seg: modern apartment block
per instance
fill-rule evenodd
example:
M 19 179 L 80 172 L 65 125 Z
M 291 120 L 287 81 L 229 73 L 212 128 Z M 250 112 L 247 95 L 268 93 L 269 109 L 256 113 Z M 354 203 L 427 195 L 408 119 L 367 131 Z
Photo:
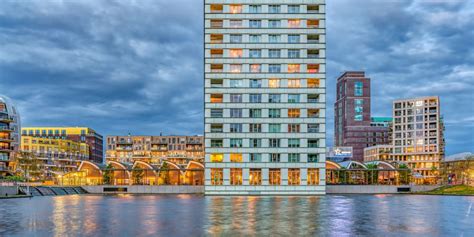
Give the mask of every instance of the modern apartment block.
M 393 117 L 394 117 L 392 138 L 393 142 L 393 152 L 394 160 L 406 162 L 411 169 L 425 178 L 434 178 L 438 174 L 440 161 L 444 156 L 444 127 L 440 113 L 440 102 L 439 97 L 435 96 L 409 99 L 394 100 L 393 104 Z
M 89 148 L 88 160 L 98 163 L 102 163 L 104 155 L 103 146 L 103 137 L 91 128 L 83 127 L 27 127 L 22 129 L 22 135 L 25 136 L 45 138 L 69 140 L 81 143 L 86 143 Z
M 20 116 L 16 108 L 8 97 L 0 96 L 0 176 L 4 175 L 8 172 L 10 164 L 16 151 L 18 151 L 20 142 L 20 131 L 21 127 L 20 120 Z
M 377 145 L 389 143 L 389 136 L 390 128 L 379 123 L 379 119 L 372 120 L 371 115 L 371 106 L 370 83 L 370 79 L 366 77 L 364 72 L 349 71 L 342 74 L 337 80 L 337 95 L 334 114 L 335 114 L 335 146 L 353 147 L 353 159 L 362 162 L 364 157 L 364 148 Z
M 172 162 L 179 165 L 186 165 L 191 161 L 204 162 L 204 138 L 201 136 L 132 136 L 107 136 L 106 140 L 107 144 L 106 161 L 117 161 L 123 163 L 133 163 L 136 161 L 142 161 L 150 164 L 159 165 L 165 160 Z
M 205 0 L 205 182 L 205 193 L 209 195 L 272 195 L 325 194 L 325 87 L 326 83 L 325 70 L 325 0 Z

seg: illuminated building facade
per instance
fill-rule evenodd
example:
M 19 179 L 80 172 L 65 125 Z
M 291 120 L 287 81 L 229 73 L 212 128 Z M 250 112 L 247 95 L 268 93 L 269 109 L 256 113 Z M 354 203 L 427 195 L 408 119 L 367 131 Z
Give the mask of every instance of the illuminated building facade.
M 18 152 L 20 141 L 20 131 L 21 127 L 20 120 L 20 116 L 16 108 L 8 97 L 0 96 L 0 176 L 5 175 L 9 170 L 14 155 L 17 150 Z
M 203 162 L 204 157 L 203 136 L 130 136 L 107 136 L 106 142 L 107 144 L 106 161 L 115 161 L 123 163 L 133 163 L 136 161 L 141 161 L 153 164 L 160 164 L 165 160 L 180 165 L 184 165 L 191 161 Z
M 272 1 L 260 0 L 247 1 L 239 0 L 205 0 L 205 151 L 205 193 L 209 195 L 272 195 L 325 194 L 325 117 L 326 111 L 325 42 L 325 0 L 276 0 Z
M 86 127 L 26 127 L 22 129 L 22 135 L 25 136 L 38 137 L 42 138 L 59 139 L 69 140 L 81 143 L 86 143 L 89 148 L 89 152 L 88 156 L 90 161 L 97 163 L 102 163 L 104 155 L 103 146 L 103 137 L 94 130 L 90 128 Z

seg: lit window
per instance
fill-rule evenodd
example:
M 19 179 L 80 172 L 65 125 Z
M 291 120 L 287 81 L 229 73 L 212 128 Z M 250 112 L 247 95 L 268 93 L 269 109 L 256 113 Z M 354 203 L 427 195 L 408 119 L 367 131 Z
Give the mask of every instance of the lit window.
M 233 28 L 241 28 L 243 25 L 242 20 L 230 20 L 230 27 Z
M 319 21 L 317 20 L 307 20 L 307 27 L 310 28 L 317 28 L 319 25 Z
M 318 118 L 319 116 L 319 109 L 308 109 L 307 114 L 308 112 L 308 118 Z
M 296 73 L 300 72 L 300 64 L 288 64 L 288 73 Z
M 230 171 L 230 185 L 242 185 L 242 169 L 236 168 L 231 168 Z
M 223 20 L 211 20 L 211 28 L 222 28 L 223 26 Z
M 211 94 L 211 103 L 222 103 L 223 101 L 223 94 Z
M 230 72 L 233 73 L 238 73 L 242 72 L 242 65 L 240 64 L 231 64 L 230 67 Z
M 269 184 L 272 185 L 280 185 L 281 181 L 281 173 L 280 169 L 269 169 Z
M 269 79 L 269 87 L 272 88 L 279 88 L 280 86 L 280 79 Z
M 308 64 L 307 67 L 307 72 L 310 73 L 318 73 L 319 71 L 319 65 L 315 64 Z
M 354 116 L 354 120 L 357 121 L 362 121 L 363 119 L 363 100 L 361 99 L 355 99 L 354 102 L 355 106 L 354 107 L 354 112 L 355 112 Z
M 307 79 L 307 87 L 310 88 L 318 88 L 320 84 L 320 83 L 319 79 Z
M 242 13 L 242 5 L 230 5 L 230 8 L 229 9 L 231 14 L 235 14 Z
M 215 73 L 223 72 L 223 65 L 221 64 L 211 64 L 211 72 L 217 72 Z
M 296 28 L 300 27 L 300 20 L 298 19 L 292 19 L 288 20 L 288 27 L 291 28 Z
M 250 169 L 249 174 L 249 184 L 252 185 L 261 185 L 262 180 L 261 169 Z
M 308 185 L 318 185 L 319 183 L 319 169 L 313 168 L 309 168 L 307 171 L 307 177 Z
M 288 117 L 291 118 L 299 118 L 300 116 L 300 109 L 288 109 Z
M 211 43 L 223 43 L 223 34 L 212 34 L 210 35 L 211 41 Z
M 211 53 L 211 57 L 216 58 L 221 58 L 223 55 L 223 50 L 221 49 L 211 49 L 210 52 Z
M 354 84 L 354 96 L 363 96 L 363 82 L 359 81 L 356 81 Z
M 288 169 L 288 185 L 300 185 L 300 170 L 298 169 Z
M 231 153 L 233 154 L 230 154 L 230 161 L 233 162 L 243 162 L 243 159 L 242 154 L 235 153 Z
M 210 6 L 211 12 L 212 13 L 222 13 L 223 11 L 223 5 L 221 4 L 213 4 Z
M 288 79 L 288 87 L 291 88 L 299 88 L 301 86 L 300 79 Z
M 260 73 L 261 71 L 261 64 L 250 64 L 250 72 L 253 73 Z
M 211 185 L 222 185 L 223 183 L 223 169 L 221 168 L 211 168 Z
M 213 162 L 223 162 L 223 154 L 211 154 L 210 157 L 210 161 Z
M 243 55 L 243 50 L 241 49 L 230 49 L 229 54 L 230 57 L 235 58 L 241 58 Z

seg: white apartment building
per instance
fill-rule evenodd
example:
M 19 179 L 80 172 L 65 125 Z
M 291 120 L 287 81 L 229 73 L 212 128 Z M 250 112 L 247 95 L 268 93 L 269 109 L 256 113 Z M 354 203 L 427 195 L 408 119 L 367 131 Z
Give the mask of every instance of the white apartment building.
M 205 0 L 205 179 L 205 195 L 308 195 L 325 194 L 325 117 L 326 112 L 325 33 L 325 0 Z
M 393 101 L 393 132 L 392 136 L 393 146 L 393 160 L 405 162 L 415 173 L 415 175 L 423 176 L 423 178 L 435 178 L 439 171 L 440 162 L 444 155 L 444 128 L 440 114 L 440 102 L 439 97 L 435 96 L 427 97 L 397 100 Z

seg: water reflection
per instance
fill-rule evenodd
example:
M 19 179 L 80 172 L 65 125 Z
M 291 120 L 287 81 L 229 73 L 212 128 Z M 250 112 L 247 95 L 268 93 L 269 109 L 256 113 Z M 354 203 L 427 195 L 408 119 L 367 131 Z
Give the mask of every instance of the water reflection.
M 69 236 L 73 235 L 92 236 L 189 236 L 267 235 L 296 236 L 302 235 L 347 236 L 361 235 L 366 236 L 400 235 L 407 236 L 474 236 L 474 213 L 468 211 L 474 202 L 474 197 L 417 196 L 413 195 L 363 195 L 304 197 L 206 197 L 199 195 L 189 195 L 135 196 L 131 195 L 109 196 L 86 196 L 37 197 L 30 199 L 22 199 L 0 200 L 0 236 Z

